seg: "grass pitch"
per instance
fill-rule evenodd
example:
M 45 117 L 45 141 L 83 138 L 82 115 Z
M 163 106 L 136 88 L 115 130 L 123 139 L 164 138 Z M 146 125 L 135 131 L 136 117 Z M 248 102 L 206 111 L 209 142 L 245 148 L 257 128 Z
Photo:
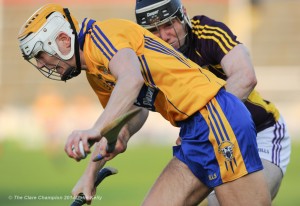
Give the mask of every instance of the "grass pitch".
M 56 153 L 45 152 L 45 149 L 33 150 L 29 150 L 21 147 L 19 143 L 9 142 L 2 142 L 0 145 L 0 163 L 1 167 L 0 184 L 0 205 L 13 206 L 17 205 L 26 206 L 61 206 L 70 205 L 73 199 L 70 194 L 71 190 L 84 170 L 88 160 L 87 159 L 78 163 L 68 158 L 63 151 L 63 146 Z M 145 145 L 133 146 L 129 145 L 128 151 L 111 161 L 107 165 L 117 168 L 119 173 L 104 180 L 98 189 L 92 205 L 104 205 L 108 206 L 129 205 L 140 205 L 143 199 L 159 174 L 172 156 L 171 146 L 157 146 Z M 300 154 L 300 143 L 293 143 L 291 161 L 279 192 L 272 206 L 283 206 L 285 205 L 294 206 L 298 205 L 299 199 L 298 182 L 299 184 L 299 170 L 298 166 Z

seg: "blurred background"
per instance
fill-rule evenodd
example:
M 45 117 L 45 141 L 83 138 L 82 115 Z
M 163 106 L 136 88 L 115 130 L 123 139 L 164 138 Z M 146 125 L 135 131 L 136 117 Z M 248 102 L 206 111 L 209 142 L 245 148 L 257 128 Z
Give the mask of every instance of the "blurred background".
M 86 17 L 102 20 L 110 18 L 122 18 L 135 21 L 134 14 L 135 0 L 52 0 L 0 0 L 0 161 L 1 173 L 0 180 L 0 205 L 66 205 L 71 202 L 70 191 L 83 171 L 87 161 L 77 163 L 68 158 L 63 152 L 64 142 L 73 129 L 85 129 L 90 127 L 103 110 L 96 96 L 89 87 L 84 74 L 77 77 L 66 83 L 53 81 L 45 78 L 23 59 L 18 47 L 17 35 L 20 27 L 37 9 L 46 3 L 60 3 L 69 9 L 79 21 Z M 299 182 L 299 152 L 300 129 L 299 125 L 300 111 L 300 12 L 300 0 L 182 0 L 190 17 L 202 14 L 226 23 L 238 37 L 239 41 L 244 43 L 249 49 L 255 68 L 258 80 L 257 90 L 262 94 L 264 98 L 273 102 L 277 106 L 287 122 L 293 145 L 292 159 L 282 186 L 274 205 L 297 205 L 297 192 L 295 182 Z M 139 205 L 148 190 L 156 177 L 172 155 L 171 147 L 178 135 L 178 129 L 165 122 L 159 115 L 152 113 L 146 124 L 139 133 L 135 135 L 130 143 L 128 152 L 111 162 L 124 172 L 103 183 L 103 190 L 95 201 L 95 205 Z M 117 191 L 119 198 L 113 196 Z

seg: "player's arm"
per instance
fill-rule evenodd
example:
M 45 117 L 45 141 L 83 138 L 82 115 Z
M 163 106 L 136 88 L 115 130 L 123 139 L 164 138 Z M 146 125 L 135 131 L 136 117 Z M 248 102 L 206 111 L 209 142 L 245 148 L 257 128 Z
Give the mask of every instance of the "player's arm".
M 96 188 L 94 188 L 94 183 L 96 179 L 97 172 L 105 165 L 106 161 L 104 160 L 99 161 L 97 162 L 93 162 L 91 159 L 86 169 L 83 174 L 79 179 L 76 184 L 73 188 L 72 191 L 72 195 L 77 198 L 78 194 L 83 193 L 85 196 L 88 204 L 90 204 L 92 200 L 92 198 L 95 194 L 96 192 Z M 95 143 L 95 148 L 99 147 L 99 143 Z
M 144 110 L 138 115 L 132 119 L 130 121 L 120 132 L 116 146 L 115 151 L 107 156 L 105 155 L 106 147 L 106 139 L 99 137 L 101 130 L 106 123 L 111 121 L 130 110 L 139 93 L 140 90 L 144 83 L 143 77 L 140 72 L 140 65 L 136 55 L 131 49 L 122 49 L 114 56 L 109 65 L 110 70 L 117 80 L 117 82 L 104 111 L 98 119 L 91 130 L 98 132 L 98 135 L 90 136 L 88 132 L 82 135 L 69 137 L 71 139 L 76 139 L 81 138 L 83 142 L 87 142 L 83 139 L 101 139 L 100 142 L 96 143 L 94 147 L 95 147 L 89 163 L 85 171 L 71 192 L 75 196 L 82 192 L 83 192 L 86 197 L 88 202 L 91 202 L 91 198 L 95 193 L 95 189 L 93 186 L 96 176 L 98 170 L 104 166 L 105 162 L 120 153 L 125 151 L 130 137 L 140 129 L 146 120 L 148 115 L 148 111 Z M 101 152 L 106 158 L 93 163 L 92 159 Z M 66 147 L 70 147 L 71 141 L 66 143 Z M 68 154 L 69 156 L 73 154 Z
M 248 52 L 246 48 L 243 44 L 239 44 L 236 46 L 225 55 L 221 61 L 221 65 L 225 73 L 228 78 L 227 79 L 226 90 L 240 98 L 243 101 L 245 101 L 258 82 L 257 81 L 254 69 Z
M 221 64 L 222 68 L 226 75 L 227 79 L 226 90 L 240 98 L 242 100 L 246 100 L 248 96 L 255 87 L 257 82 L 254 70 L 250 56 L 248 51 L 246 47 L 237 40 L 237 38 L 230 29 L 224 23 L 216 21 L 202 15 L 200 20 L 203 24 L 204 28 L 208 28 L 211 27 L 215 28 L 215 32 L 211 33 L 207 32 L 206 36 L 207 35 L 212 35 L 212 41 L 210 38 L 206 39 L 202 39 L 201 42 L 205 51 L 204 56 L 208 62 L 212 62 L 214 64 Z M 216 34 L 221 37 L 214 41 Z
M 89 151 L 88 141 L 98 141 L 102 138 L 100 135 L 100 131 L 110 122 L 129 111 L 132 107 L 144 83 L 144 80 L 140 71 L 140 63 L 134 51 L 128 48 L 125 48 L 118 51 L 114 56 L 109 63 L 109 69 L 112 74 L 116 79 L 116 84 L 112 92 L 108 102 L 105 109 L 91 129 L 85 130 L 80 130 L 74 131 L 70 134 L 66 143 L 65 150 L 69 157 L 79 160 L 81 157 L 79 150 L 79 142 L 82 141 L 86 152 L 90 152 Z M 72 148 L 73 144 L 75 147 L 75 154 L 72 149 Z
M 117 155 L 126 151 L 128 142 L 131 136 L 140 129 L 143 125 L 148 116 L 148 110 L 143 109 L 125 125 L 118 135 L 118 140 L 116 144 L 115 149 L 112 153 L 106 153 L 106 148 L 107 142 L 105 138 L 103 138 L 95 144 L 93 154 L 100 154 L 104 157 L 102 160 L 94 162 L 94 156 L 92 155 L 88 165 L 86 169 L 72 190 L 72 194 L 75 198 L 78 194 L 82 193 L 86 196 L 87 203 L 91 203 L 92 199 L 96 192 L 96 189 L 93 184 L 95 181 L 99 170 L 104 167 L 105 163 L 113 158 Z
M 109 69 L 112 74 L 116 79 L 116 84 L 112 92 L 105 109 L 94 125 L 93 128 L 99 132 L 108 123 L 120 116 L 131 110 L 138 96 L 141 89 L 144 84 L 144 80 L 140 70 L 140 63 L 134 51 L 128 48 L 124 48 L 117 52 L 109 63 Z

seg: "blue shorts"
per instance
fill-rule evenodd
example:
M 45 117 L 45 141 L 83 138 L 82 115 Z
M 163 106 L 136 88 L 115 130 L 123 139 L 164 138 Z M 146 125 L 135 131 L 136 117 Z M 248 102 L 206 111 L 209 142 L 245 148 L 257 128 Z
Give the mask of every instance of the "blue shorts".
M 222 89 L 206 106 L 192 116 L 185 120 L 178 122 L 180 130 L 181 145 L 173 146 L 173 153 L 178 159 L 186 164 L 197 178 L 208 187 L 212 188 L 220 185 L 224 183 L 232 181 L 250 173 L 263 169 L 262 163 L 259 157 L 256 140 L 256 130 L 250 114 L 242 102 L 238 98 Z

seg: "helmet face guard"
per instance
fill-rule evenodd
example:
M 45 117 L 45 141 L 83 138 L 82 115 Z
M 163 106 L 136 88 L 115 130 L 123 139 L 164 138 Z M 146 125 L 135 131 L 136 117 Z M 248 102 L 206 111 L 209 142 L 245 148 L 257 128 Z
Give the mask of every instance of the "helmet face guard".
M 76 19 L 73 19 L 67 9 L 63 9 L 61 6 L 54 4 L 48 4 L 37 11 L 31 16 L 23 26 L 20 31 L 18 38 L 20 44 L 20 48 L 23 54 L 24 59 L 37 68 L 42 74 L 48 78 L 56 80 L 60 80 L 65 81 L 73 77 L 78 75 L 81 71 L 81 67 L 79 53 L 79 49 L 76 29 L 73 22 L 74 21 L 77 23 Z M 45 52 L 50 56 L 54 56 L 63 61 L 71 59 L 75 53 L 76 63 L 76 68 L 72 67 L 71 77 L 69 71 L 67 76 L 58 74 L 56 70 L 45 65 L 41 68 L 37 67 L 38 61 L 39 63 L 37 56 L 39 52 Z M 66 33 L 71 39 L 71 49 L 69 53 L 65 55 L 60 52 L 56 42 L 56 37 L 62 32 Z M 36 64 L 34 63 L 36 60 Z
M 47 65 L 42 62 L 37 58 L 33 57 L 33 58 L 27 60 L 30 64 L 34 66 L 34 67 L 46 77 L 53 80 L 61 81 L 61 75 L 57 72 L 57 68 L 59 65 L 61 61 L 60 58 L 57 64 L 53 67 L 53 66 L 51 67 Z M 42 67 L 38 67 L 37 64 L 42 65 L 43 65 Z
M 137 23 L 148 30 L 153 33 L 157 32 L 161 37 L 160 33 L 159 26 L 166 24 L 168 24 L 172 26 L 177 37 L 178 45 L 180 47 L 175 49 L 180 49 L 184 47 L 184 43 L 186 38 L 188 34 L 186 25 L 191 26 L 190 21 L 184 11 L 183 6 L 180 0 L 137 0 L 135 9 L 136 19 Z M 185 35 L 180 37 L 178 33 L 173 24 L 173 19 L 177 19 L 181 22 L 183 30 L 185 30 Z M 174 43 L 170 45 L 174 46 Z
M 68 63 L 61 59 L 60 59 L 57 55 L 53 56 L 57 58 L 57 62 L 55 66 L 50 66 L 43 63 L 44 62 L 34 56 L 33 58 L 26 60 L 40 72 L 41 72 L 43 76 L 52 80 L 61 81 L 65 81 L 70 79 L 78 75 L 77 70 L 77 68 L 70 65 Z M 64 64 L 69 66 L 66 70 L 62 75 L 58 72 L 59 64 L 60 66 L 61 62 L 64 62 Z M 51 56 L 51 54 L 47 54 L 50 56 Z

